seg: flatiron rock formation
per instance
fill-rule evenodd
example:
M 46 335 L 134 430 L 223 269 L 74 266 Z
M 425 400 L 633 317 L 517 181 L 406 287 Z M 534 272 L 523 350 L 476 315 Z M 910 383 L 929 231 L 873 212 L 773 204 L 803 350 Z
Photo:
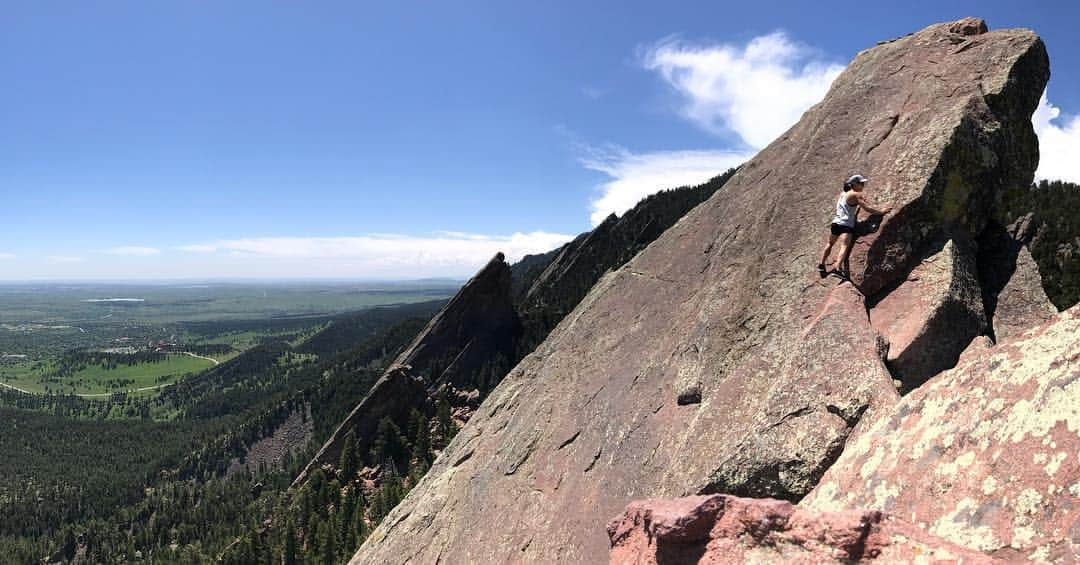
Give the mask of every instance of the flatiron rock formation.
M 498 353 L 508 358 L 513 354 L 514 339 L 520 331 L 520 323 L 512 303 L 510 267 L 506 263 L 503 254 L 499 253 L 479 272 L 439 311 L 339 426 L 301 473 L 294 481 L 293 486 L 302 485 L 316 468 L 338 464 L 346 437 L 351 430 L 356 436 L 358 452 L 366 454 L 381 419 L 388 417 L 403 428 L 407 426 L 410 410 L 417 409 L 429 413 L 434 412 L 435 396 L 440 391 L 451 389 L 472 390 L 476 386 L 466 379 L 476 374 L 477 368 Z
M 753 563 L 846 564 L 855 562 L 980 564 L 1000 562 L 971 549 L 959 546 L 927 533 L 919 527 L 879 511 L 816 512 L 800 508 L 786 501 L 739 498 L 725 495 L 687 497 L 673 500 L 659 499 L 632 502 L 623 513 L 610 522 L 607 529 L 611 544 L 610 565 L 712 565 Z
M 1030 118 L 1050 73 L 1047 55 L 1040 39 L 1028 30 L 989 31 L 979 19 L 938 25 L 861 52 L 835 81 L 825 99 L 747 164 L 715 193 L 622 267 L 604 276 L 534 352 L 521 361 L 492 392 L 422 480 L 370 536 L 354 558 L 355 563 L 595 563 L 607 560 L 609 544 L 602 525 L 633 499 L 719 492 L 800 500 L 837 458 L 859 419 L 888 411 L 899 399 L 893 377 L 912 387 L 955 363 L 970 341 L 997 322 L 984 311 L 977 268 L 978 237 L 991 223 L 999 191 L 1030 184 L 1039 153 Z M 863 223 L 851 260 L 852 284 L 814 272 L 842 180 L 857 171 L 870 177 L 869 199 L 895 212 Z M 894 310 L 903 333 L 876 327 L 872 306 L 886 303 L 932 263 L 936 270 L 924 309 Z M 943 342 L 930 359 L 890 367 L 890 335 L 900 343 Z M 966 322 L 952 325 L 940 321 L 957 311 Z
M 1025 560 L 1071 562 L 1080 561 L 1080 306 L 1076 306 L 1047 322 L 989 349 L 976 343 L 956 367 L 939 375 L 903 399 L 888 414 L 861 432 L 802 505 L 814 510 L 868 509 L 882 510 L 926 526 L 933 535 L 1013 561 Z

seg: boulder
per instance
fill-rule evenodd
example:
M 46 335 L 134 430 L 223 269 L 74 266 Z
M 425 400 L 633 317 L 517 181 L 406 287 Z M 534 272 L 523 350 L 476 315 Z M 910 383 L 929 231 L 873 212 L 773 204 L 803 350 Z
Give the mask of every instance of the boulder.
M 539 347 L 510 371 L 404 501 L 387 516 L 354 557 L 354 563 L 455 562 L 600 562 L 607 558 L 608 541 L 600 525 L 635 498 L 721 492 L 800 500 L 833 462 L 855 427 L 870 413 L 886 413 L 898 397 L 885 362 L 886 344 L 868 315 L 865 296 L 878 303 L 904 287 L 907 275 L 950 240 L 959 251 L 985 229 L 999 189 L 1030 183 L 1037 160 L 1037 143 L 1030 119 L 1048 78 L 1048 60 L 1041 40 L 1028 30 L 1000 30 L 965 36 L 944 23 L 859 53 L 819 104 L 807 111 L 799 122 L 741 168 L 723 186 L 622 267 L 603 276 Z M 851 260 L 851 283 L 818 278 L 815 269 L 841 182 L 855 171 L 873 178 L 868 198 L 896 209 L 856 241 Z M 956 258 L 943 282 L 968 278 L 973 257 Z M 701 402 L 679 404 L 688 383 L 697 384 Z M 957 358 L 968 344 L 959 338 L 954 343 Z
M 953 542 L 1011 560 L 1076 562 L 1080 557 L 1080 309 L 1078 305 L 1047 322 L 990 348 L 980 345 L 965 353 L 959 366 L 937 376 L 906 397 L 885 416 L 861 432 L 802 504 L 811 510 L 879 509 L 927 527 L 930 532 Z
M 741 498 L 723 495 L 637 501 L 630 503 L 625 511 L 608 524 L 607 530 L 611 546 L 609 562 L 613 565 L 708 565 L 754 563 L 791 563 L 814 564 L 877 561 L 884 563 L 922 563 L 979 564 L 996 562 L 993 558 L 934 536 L 916 526 L 879 511 L 814 512 L 780 500 Z

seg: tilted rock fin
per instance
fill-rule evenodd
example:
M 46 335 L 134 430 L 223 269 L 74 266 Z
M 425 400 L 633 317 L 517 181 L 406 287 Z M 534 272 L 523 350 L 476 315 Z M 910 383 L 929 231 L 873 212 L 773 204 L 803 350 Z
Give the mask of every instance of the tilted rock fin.
M 442 386 L 467 385 L 460 380 L 473 374 L 475 368 L 499 351 L 509 359 L 513 350 L 513 340 L 519 330 L 519 321 L 512 304 L 510 270 L 502 253 L 498 253 L 439 311 L 379 379 L 368 393 L 350 413 L 293 482 L 294 488 L 304 484 L 312 471 L 324 465 L 336 465 L 341 454 L 345 437 L 354 430 L 360 452 L 365 453 L 382 418 L 389 417 L 403 427 L 413 408 L 433 409 L 431 396 Z
M 355 563 L 603 562 L 609 545 L 602 525 L 634 498 L 725 491 L 799 500 L 839 454 L 849 434 L 867 411 L 881 412 L 898 400 L 886 366 L 887 345 L 867 315 L 864 294 L 879 300 L 904 286 L 908 274 L 951 242 L 956 254 L 940 281 L 971 280 L 976 237 L 985 229 L 998 189 L 1031 181 L 1038 155 L 1030 118 L 1049 75 L 1044 44 L 1029 30 L 1003 30 L 977 34 L 985 27 L 970 23 L 937 25 L 860 53 L 836 80 L 824 100 L 745 166 L 724 186 L 623 267 L 605 276 L 535 351 L 510 372 L 409 495 L 372 534 L 354 558 Z M 872 177 L 871 200 L 898 210 L 879 224 L 865 222 L 851 261 L 854 285 L 819 279 L 814 272 L 840 182 L 855 171 Z M 973 309 L 975 323 L 957 328 L 953 348 L 939 353 L 946 366 L 980 330 L 981 300 L 945 292 L 938 305 Z M 952 330 L 931 314 L 907 321 L 914 337 Z M 698 388 L 701 403 L 679 404 L 680 388 L 691 381 Z

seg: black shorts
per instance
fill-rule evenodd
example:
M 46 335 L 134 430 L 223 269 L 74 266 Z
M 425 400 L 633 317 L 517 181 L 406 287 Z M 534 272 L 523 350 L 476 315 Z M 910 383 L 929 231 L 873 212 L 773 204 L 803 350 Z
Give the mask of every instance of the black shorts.
M 839 224 L 833 223 L 831 225 L 831 232 L 833 236 L 838 236 L 842 234 L 849 233 L 854 234 L 855 230 L 854 226 L 847 226 Z

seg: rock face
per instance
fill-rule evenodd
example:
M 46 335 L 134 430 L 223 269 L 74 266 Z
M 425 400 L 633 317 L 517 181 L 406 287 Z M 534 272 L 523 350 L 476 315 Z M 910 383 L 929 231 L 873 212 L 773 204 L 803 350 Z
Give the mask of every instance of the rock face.
M 954 542 L 1012 560 L 1028 559 L 1073 562 L 1080 560 L 1080 305 L 1058 315 L 1051 321 L 990 348 L 976 347 L 966 353 L 958 366 L 938 376 L 903 399 L 888 415 L 867 428 L 852 442 L 803 504 L 813 510 L 879 509 L 927 526 L 930 532 Z
M 988 322 L 980 300 L 972 300 L 969 289 L 952 290 L 954 281 L 979 281 L 974 269 L 977 237 L 987 227 L 998 189 L 1031 182 L 1038 151 L 1030 119 L 1049 74 L 1044 44 L 1029 30 L 1003 30 L 973 35 L 969 25 L 939 24 L 860 53 L 833 85 L 828 95 L 792 128 L 743 167 L 724 186 L 624 266 L 604 276 L 537 349 L 508 374 L 410 494 L 372 534 L 354 558 L 355 563 L 450 562 L 603 562 L 609 544 L 600 525 L 634 498 L 720 492 L 799 500 L 835 459 L 863 414 L 886 412 L 898 399 L 886 361 L 890 347 L 866 309 L 905 287 L 919 267 L 932 261 L 942 269 L 930 309 L 905 321 L 905 335 L 949 343 L 937 365 L 949 366 Z M 852 284 L 819 279 L 814 271 L 842 180 L 856 171 L 873 178 L 868 198 L 895 211 L 862 231 L 851 257 Z M 939 321 L 953 308 L 964 309 L 972 322 L 955 328 Z
M 607 529 L 611 545 L 610 560 L 611 565 L 701 565 L 755 563 L 850 563 L 858 561 L 879 561 L 883 563 L 951 563 L 978 564 L 996 562 L 991 557 L 933 536 L 918 527 L 878 511 L 816 512 L 797 507 L 785 500 L 736 498 L 724 494 L 667 500 L 658 499 L 632 502 L 623 513 L 609 523 Z

